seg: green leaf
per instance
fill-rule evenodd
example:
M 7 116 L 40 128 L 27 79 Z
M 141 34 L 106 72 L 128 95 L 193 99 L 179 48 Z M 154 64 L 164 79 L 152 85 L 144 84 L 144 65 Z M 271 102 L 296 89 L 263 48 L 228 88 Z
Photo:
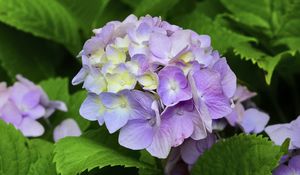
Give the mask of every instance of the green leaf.
M 288 154 L 289 152 L 289 147 L 291 139 L 290 138 L 286 138 L 284 142 L 282 143 L 281 148 L 281 152 L 285 154 Z
M 69 80 L 66 78 L 50 78 L 50 79 L 42 81 L 39 84 L 43 89 L 46 93 L 50 99 L 51 100 L 60 100 L 66 102 L 64 103 L 68 103 L 70 96 L 69 98 L 69 93 L 68 86 Z
M 232 19 L 236 20 L 238 22 L 247 26 L 253 27 L 253 29 L 260 33 L 264 33 L 271 37 L 278 35 L 278 33 L 287 30 L 291 30 L 295 32 L 299 31 L 300 26 L 299 23 L 299 2 L 292 0 L 263 0 L 243 1 L 221 0 L 221 1 L 226 8 L 233 13 Z M 298 14 L 297 18 L 292 18 L 297 14 Z M 256 28 L 260 26 L 262 28 Z M 293 8 L 293 10 L 290 9 Z
M 35 150 L 38 156 L 37 155 L 38 158 L 36 162 L 32 163 L 30 169 L 28 173 L 28 175 L 42 175 L 40 174 L 47 175 L 56 175 L 56 168 L 54 163 L 52 162 L 53 158 L 53 153 L 54 147 L 53 143 L 48 142 L 44 140 L 38 139 L 32 139 L 34 140 L 30 140 L 30 147 Z
M 133 8 L 136 8 L 138 5 L 140 1 L 141 0 L 122 0 L 122 2 L 128 5 Z
M 120 152 L 110 147 L 87 138 L 83 137 L 68 137 L 70 138 L 65 138 L 56 143 L 54 152 L 55 152 L 54 160 L 57 166 L 57 171 L 63 175 L 72 175 L 83 172 L 83 171 L 87 170 L 89 171 L 95 168 L 102 168 L 108 166 L 115 166 L 120 165 L 126 167 L 147 168 L 151 168 L 146 164 L 141 162 L 137 159 L 127 156 Z
M 295 3 L 293 3 L 289 4 L 290 9 L 287 9 L 287 12 L 283 15 L 282 20 L 281 27 L 280 25 L 280 30 L 278 31 L 278 35 L 283 36 L 287 36 L 291 37 L 295 36 L 300 37 L 300 10 L 299 12 L 300 5 L 300 1 L 295 1 Z
M 245 24 L 249 26 L 256 27 L 260 27 L 268 29 L 270 29 L 270 24 L 266 21 L 260 17 L 255 14 L 247 12 L 239 12 L 241 13 L 236 13 L 232 18 L 236 20 L 238 22 Z
M 224 6 L 236 15 L 239 16 L 242 22 L 251 22 L 251 24 L 257 22 L 257 24 L 268 24 L 268 23 L 270 19 L 271 11 L 270 4 L 270 0 L 259 0 L 247 1 L 227 0 L 221 0 Z M 255 19 L 259 19 L 258 21 L 254 21 L 248 20 L 246 19 L 251 19 L 249 18 Z M 247 21 L 243 21 L 245 18 L 246 20 Z M 249 15 L 251 16 L 246 16 Z
M 132 9 L 122 3 L 117 3 L 120 1 L 118 0 L 113 0 L 109 2 L 104 10 L 95 20 L 93 24 L 93 27 L 96 28 L 100 28 L 106 24 L 108 22 L 117 20 L 122 21 L 130 14 L 132 13 Z
M 79 91 L 72 95 L 70 95 L 69 90 L 69 80 L 66 78 L 50 78 L 52 79 L 45 80 L 39 83 L 39 84 L 44 90 L 48 95 L 51 100 L 59 100 L 65 102 L 68 108 L 68 112 L 58 112 L 57 114 L 50 118 L 52 124 L 57 125 L 63 120 L 67 118 L 73 118 L 78 124 L 81 130 L 83 131 L 88 128 L 90 122 L 80 116 L 79 111 L 80 106 L 86 97 L 86 92 L 82 90 L 83 91 Z
M 91 129 L 82 134 L 82 137 L 84 137 L 92 140 L 102 145 L 104 145 L 118 152 L 120 152 L 124 155 L 138 159 L 140 155 L 139 156 L 139 152 L 128 149 L 122 146 L 118 143 L 118 133 L 116 133 L 110 134 L 106 128 L 105 126 L 99 128 L 99 125 L 96 121 L 94 124 L 96 124 L 96 128 L 98 128 L 99 129 Z
M 103 11 L 107 5 L 109 1 L 110 0 L 84 0 L 86 1 L 78 0 L 56 0 L 64 6 L 77 21 L 80 26 L 83 30 L 86 36 L 87 36 L 91 35 L 93 27 L 95 27 L 94 24 L 95 20 L 101 16 Z
M 157 165 L 157 161 L 155 161 L 159 159 L 157 159 L 151 155 L 145 150 L 141 150 L 143 151 L 140 151 L 141 155 L 139 160 L 142 162 L 144 162 L 150 165 L 151 165 L 152 169 L 151 170 L 147 169 L 139 169 L 139 175 L 157 175 L 164 174 L 162 169 L 160 169 Z
M 48 42 L 16 30 L 5 25 L 0 23 L 0 36 L 1 40 L 0 49 L 0 63 L 1 67 L 5 70 L 7 74 L 11 79 L 15 79 L 16 74 L 22 74 L 26 77 L 33 81 L 38 81 L 54 75 L 55 71 L 54 69 L 60 60 L 55 59 L 60 58 L 57 53 L 57 48 L 53 47 L 53 43 Z
M 241 134 L 241 135 L 231 137 L 231 138 L 219 141 L 209 150 L 202 155 L 196 163 L 192 170 L 192 175 L 214 175 L 218 174 L 231 175 L 271 175 L 271 171 L 277 166 L 282 155 L 282 153 L 279 146 L 275 146 L 272 142 L 261 136 L 249 135 L 245 135 Z
M 52 158 L 53 144 L 39 139 L 29 140 L 23 136 L 20 131 L 16 130 L 14 126 L 6 124 L 4 121 L 0 120 L 0 130 L 1 134 L 0 147 L 0 174 L 19 175 L 41 175 L 39 174 L 48 175 L 56 175 L 55 166 L 52 162 Z
M 141 0 L 139 4 L 136 7 L 134 13 L 135 14 L 138 16 L 145 15 L 149 14 L 153 16 L 165 16 L 167 12 L 179 2 L 179 0 Z
M 296 51 L 298 51 L 296 50 L 300 51 L 300 37 L 292 36 L 294 37 L 283 37 L 277 40 L 276 43 L 277 44 L 284 44 L 288 46 L 291 50 Z
M 197 11 L 202 13 L 212 18 L 213 18 L 220 14 L 225 12 L 226 9 L 225 8 L 221 3 L 220 0 L 204 0 L 199 2 L 196 5 Z
M 0 131 L 1 135 L 0 144 L 0 174 L 19 175 L 24 175 L 28 173 L 30 167 L 31 161 L 34 156 L 31 153 L 28 147 L 28 143 L 26 138 L 22 135 L 20 131 L 17 131 L 14 127 L 14 126 L 6 124 L 3 120 L 0 120 Z
M 300 1 L 296 1 L 295 5 L 291 5 L 291 7 L 288 11 L 282 18 L 283 18 L 282 23 L 279 30 L 278 29 L 278 34 L 279 36 L 277 41 L 275 42 L 278 44 L 284 44 L 288 46 L 291 49 L 295 51 L 297 50 L 300 51 L 300 14 L 299 10 L 300 6 Z
M 238 45 L 237 44 L 234 48 L 234 51 L 236 55 L 240 55 L 241 57 L 242 58 L 246 60 L 251 60 L 253 64 L 257 64 L 258 66 L 259 67 L 265 71 L 265 78 L 267 83 L 270 84 L 272 78 L 273 72 L 275 68 L 282 58 L 287 55 L 293 55 L 296 53 L 293 51 L 285 51 L 278 54 L 274 56 L 269 55 L 253 47 L 248 43 L 242 43 Z
M 213 48 L 219 51 L 223 54 L 227 51 L 227 49 L 234 47 L 237 45 L 251 41 L 256 41 L 256 39 L 251 37 L 245 36 L 234 32 L 220 25 L 212 20 L 208 17 L 201 13 L 201 11 L 195 10 L 194 12 L 188 15 L 184 16 L 177 21 L 178 22 L 180 26 L 190 29 L 195 30 L 197 33 L 202 34 L 206 34 L 210 36 L 212 41 L 212 44 Z
M 81 44 L 78 32 L 78 26 L 76 22 L 66 9 L 60 4 L 56 1 L 52 0 L 12 0 L 8 1 L 4 0 L 0 0 L 0 21 L 16 28 L 23 31 L 28 32 L 36 36 L 48 39 L 62 44 L 68 48 L 74 55 L 78 53 L 80 49 Z
M 87 96 L 87 95 L 86 91 L 82 90 L 75 93 L 76 94 L 71 95 L 70 99 L 68 103 L 68 111 L 69 112 L 65 113 L 65 117 L 71 117 L 76 120 L 79 126 L 82 131 L 86 130 L 89 126 L 90 122 L 82 117 L 79 113 L 79 111 L 80 107 L 84 100 Z

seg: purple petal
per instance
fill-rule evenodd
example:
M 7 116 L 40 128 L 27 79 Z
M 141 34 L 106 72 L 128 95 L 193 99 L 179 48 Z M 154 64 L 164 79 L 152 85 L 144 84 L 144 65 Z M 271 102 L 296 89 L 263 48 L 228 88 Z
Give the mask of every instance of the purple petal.
M 151 110 L 145 106 L 141 106 L 144 105 L 139 100 L 136 95 L 138 93 L 135 91 L 123 90 L 118 93 L 120 94 L 124 97 L 125 97 L 128 103 L 128 108 L 130 112 L 130 116 L 129 119 L 145 119 L 153 118 L 155 114 L 153 110 Z M 139 95 L 143 95 L 139 97 L 146 98 L 152 98 L 146 95 L 148 94 L 140 91 Z M 151 104 L 151 106 L 153 102 L 152 100 Z M 148 102 L 148 107 L 150 106 Z M 143 96 L 145 97 L 142 97 Z
M 207 66 L 211 65 L 214 60 L 213 61 L 213 56 L 209 53 L 207 53 L 207 51 L 205 49 L 196 47 L 197 48 L 192 48 L 192 52 L 195 58 L 199 64 L 204 65 L 204 67 L 209 67 Z
M 154 98 L 150 93 L 140 91 L 136 90 L 135 90 L 131 91 L 131 92 L 133 96 L 136 100 L 141 106 L 142 107 L 144 108 L 147 113 L 151 115 L 155 115 L 154 110 L 151 109 L 152 104 L 155 99 Z
M 235 104 L 235 106 L 230 114 L 226 116 L 225 117 L 230 125 L 232 126 L 236 126 L 237 124 L 241 122 L 244 115 L 244 112 L 245 110 L 242 104 L 238 102 L 238 103 Z
M 178 30 L 172 34 L 170 38 L 171 38 L 172 46 L 171 51 L 170 53 L 172 57 L 176 57 L 178 54 L 182 52 L 189 46 L 191 34 L 190 30 Z
M 176 104 L 182 101 L 188 100 L 192 98 L 192 96 L 190 88 L 188 84 L 188 82 L 182 70 L 179 68 L 172 66 L 168 66 L 170 67 L 166 67 L 160 71 L 158 75 L 159 77 L 159 83 L 157 91 L 159 96 L 161 97 L 163 103 L 167 106 L 171 106 Z
M 211 40 L 210 36 L 206 35 L 199 35 L 198 38 L 200 42 L 200 47 L 202 48 L 206 48 L 211 46 Z
M 12 123 L 14 126 L 18 126 L 21 122 L 22 121 L 22 117 L 21 113 L 15 104 L 11 102 L 6 103 L 3 107 L 1 113 L 2 113 L 2 117 L 0 114 L 0 116 L 4 121 L 8 123 Z
M 68 111 L 68 109 L 65 103 L 61 101 L 51 101 L 47 107 L 49 108 L 53 108 L 61 111 L 66 112 Z
M 228 64 L 227 63 L 225 58 L 223 58 L 214 64 L 213 69 L 219 72 L 221 76 L 221 83 L 223 90 L 224 94 L 229 98 L 233 96 L 236 90 L 237 79 L 236 76 L 230 68 Z
M 41 105 L 37 105 L 36 107 L 30 109 L 25 112 L 26 116 L 29 117 L 33 119 L 38 119 L 42 117 L 46 114 L 45 108 Z
M 91 94 L 91 92 L 84 101 L 81 106 L 79 112 L 82 117 L 86 119 L 91 121 L 95 121 L 101 118 L 103 118 L 104 112 L 105 112 L 105 108 L 102 102 L 100 97 L 101 95 L 99 96 L 95 94 Z
M 115 93 L 108 92 L 105 92 L 101 93 L 101 101 L 105 107 L 110 108 L 115 108 L 119 106 L 120 95 Z
M 23 98 L 30 90 L 27 86 L 19 82 L 16 82 L 11 88 L 11 94 L 10 99 L 18 105 L 21 105 L 23 100 Z
M 22 121 L 18 127 L 23 134 L 24 136 L 29 137 L 37 137 L 43 135 L 44 131 L 44 127 L 38 122 L 35 120 L 28 117 L 25 117 Z
M 162 117 L 162 118 L 167 117 L 168 117 L 167 122 L 172 131 L 173 138 L 172 145 L 173 146 L 175 147 L 181 145 L 185 139 L 191 136 L 194 130 L 193 123 L 191 116 L 186 113 L 182 111 L 176 111 L 175 109 L 173 113 L 173 111 L 171 112 L 166 111 Z M 177 108 L 176 105 L 175 108 Z
M 171 49 L 171 39 L 165 35 L 159 33 L 155 33 L 151 35 L 149 42 L 149 46 L 152 53 L 152 54 L 161 59 L 168 59 L 168 56 Z
M 154 135 L 152 144 L 147 148 L 147 151 L 153 156 L 164 159 L 165 157 L 166 159 L 171 149 L 172 137 L 170 128 L 166 125 L 167 124 L 162 123 L 159 128 L 157 128 Z
M 197 141 L 192 139 L 189 139 L 185 141 L 181 147 L 181 156 L 184 162 L 191 165 L 195 163 L 203 151 L 204 150 L 199 150 L 197 146 Z
M 94 93 L 99 94 L 107 88 L 106 81 L 102 74 L 98 73 L 100 74 L 91 74 L 87 75 L 87 76 L 84 82 L 83 87 L 89 91 L 89 92 L 93 92 Z
M 6 104 L 10 96 L 10 91 L 8 88 L 7 90 L 6 83 L 0 83 L 0 111 L 2 107 L 2 106 Z
M 136 55 L 148 55 L 149 51 L 149 48 L 144 45 L 139 45 L 134 43 L 130 43 L 128 47 L 128 50 L 130 57 L 134 57 Z
M 191 39 L 192 43 L 198 47 L 203 48 L 207 48 L 211 46 L 211 41 L 210 36 L 206 35 L 198 35 L 197 33 L 193 32 L 191 32 Z
M 121 128 L 127 123 L 130 116 L 130 115 L 126 109 L 116 108 L 118 109 L 107 109 L 107 110 L 104 115 L 104 120 L 107 128 L 110 133 L 114 133 L 115 132 Z
M 213 124 L 206 124 L 203 122 L 199 114 L 198 115 L 192 118 L 193 119 L 194 127 L 194 131 L 192 135 L 191 134 L 191 138 L 195 140 L 199 140 L 204 138 L 207 136 L 207 132 L 206 129 L 210 131 L 211 130 L 212 130 L 212 125 Z M 210 121 L 208 122 L 206 123 L 208 123 L 212 122 Z M 207 127 L 206 125 L 207 125 L 208 125 Z M 211 125 L 210 127 L 209 125 Z
M 176 168 L 174 167 L 178 167 L 178 164 L 181 159 L 180 154 L 180 148 L 178 147 L 174 148 L 172 148 L 169 155 L 168 156 L 166 164 L 164 168 L 164 173 L 170 175 L 168 174 L 173 175 L 174 175 L 174 171 L 178 172 Z
M 151 27 L 146 23 L 141 23 L 137 29 L 137 38 L 138 36 L 139 40 L 144 41 L 148 40 L 152 31 Z
M 119 144 L 130 149 L 135 150 L 139 150 L 147 148 L 152 142 L 154 133 L 154 130 L 146 120 L 132 120 L 126 124 L 120 131 L 119 138 Z
M 248 109 L 244 112 L 243 120 L 241 121 L 241 125 L 245 133 L 259 133 L 263 131 L 268 122 L 270 118 L 268 115 L 268 114 L 261 112 L 256 109 L 252 108 Z
M 28 109 L 32 108 L 39 104 L 40 100 L 41 94 L 39 90 L 32 90 L 30 91 L 23 96 L 22 101 L 22 106 L 23 106 Z
M 223 91 L 221 85 L 220 76 L 217 72 L 209 70 L 198 70 L 194 72 L 193 72 L 191 80 L 190 78 L 190 82 L 192 85 L 192 89 L 194 97 L 193 97 L 196 102 L 196 106 L 199 110 L 201 108 L 201 104 L 198 103 L 203 101 L 202 105 L 206 105 L 210 115 L 212 119 L 216 119 L 221 118 L 229 114 L 232 110 L 228 99 L 223 93 Z
M 34 89 L 38 87 L 34 84 L 34 83 L 22 76 L 23 75 L 18 74 L 17 76 L 16 74 L 16 79 L 23 85 L 30 89 Z
M 85 67 L 81 68 L 80 70 L 72 80 L 72 85 L 77 85 L 83 82 L 85 79 L 88 73 Z
M 51 116 L 55 111 L 56 109 L 64 112 L 68 111 L 67 107 L 65 103 L 61 101 L 49 101 L 48 106 L 47 104 L 46 109 L 44 117 L 47 118 Z
M 269 136 L 273 142 L 277 145 L 281 145 L 287 138 L 291 138 L 291 136 L 293 132 L 289 124 L 279 124 L 275 125 L 266 126 L 265 131 Z M 289 149 L 294 149 L 294 148 L 291 143 Z
M 56 127 L 53 132 L 54 141 L 56 142 L 61 139 L 68 136 L 79 136 L 81 135 L 81 131 L 78 125 L 74 119 L 68 118 L 70 119 L 66 119 L 57 126 Z
M 285 165 L 281 165 L 273 171 L 273 175 L 290 175 L 294 174 L 294 173 L 293 169 L 292 169 Z
M 107 127 L 110 133 L 112 133 L 116 131 L 125 125 L 129 119 L 135 119 L 152 118 L 147 116 L 151 115 L 152 114 L 148 114 L 146 110 L 138 103 L 129 90 L 122 90 L 124 91 L 120 91 L 118 94 L 110 93 L 103 93 L 101 94 L 101 98 L 102 102 L 107 109 L 105 112 L 104 116 L 104 120 Z
M 210 134 L 204 139 L 203 139 L 196 141 L 192 139 L 190 139 L 185 142 L 184 143 L 181 148 L 181 154 L 182 158 L 186 163 L 191 165 L 195 163 L 199 157 L 201 155 L 208 149 L 216 142 L 216 137 L 214 134 Z
M 3 92 L 7 90 L 7 86 L 6 82 L 0 82 L 0 92 Z
M 293 146 L 298 147 L 296 148 L 300 148 L 300 139 L 299 135 L 300 131 L 300 128 L 298 127 L 294 128 L 296 127 L 293 127 L 293 132 L 291 136 L 291 138 Z
M 257 93 L 251 92 L 249 91 L 246 86 L 244 86 L 238 85 L 235 93 L 233 99 L 234 100 L 238 102 L 242 102 L 247 100 L 257 95 L 255 94 Z
M 293 157 L 292 157 L 289 162 L 289 167 L 291 167 L 298 170 L 299 172 L 300 170 L 300 155 L 298 155 Z

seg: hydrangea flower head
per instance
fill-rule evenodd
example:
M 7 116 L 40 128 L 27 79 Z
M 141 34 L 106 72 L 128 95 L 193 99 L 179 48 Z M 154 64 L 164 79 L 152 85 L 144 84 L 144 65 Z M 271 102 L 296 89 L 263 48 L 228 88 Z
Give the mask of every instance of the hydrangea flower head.
M 80 108 L 81 115 L 88 120 L 98 121 L 100 125 L 105 124 L 110 133 L 120 130 L 119 143 L 128 148 L 136 150 L 141 149 L 146 149 L 154 156 L 161 158 L 166 158 L 171 148 L 179 146 L 187 139 L 199 140 L 204 139 L 212 132 L 212 120 L 222 118 L 231 113 L 232 109 L 230 101 L 236 90 L 236 77 L 228 65 L 225 58 L 221 58 L 217 51 L 213 51 L 209 35 L 200 35 L 191 30 L 186 29 L 170 24 L 159 17 L 146 16 L 138 18 L 131 14 L 123 21 L 114 21 L 107 23 L 104 27 L 94 30 L 95 36 L 86 41 L 80 54 L 82 61 L 82 67 L 71 83 L 75 85 L 83 82 L 83 87 L 90 93 Z
M 18 129 L 26 136 L 33 137 L 42 135 L 44 132 L 44 128 L 37 120 L 41 118 L 47 118 L 56 110 L 66 111 L 67 109 L 66 105 L 62 102 L 58 101 L 50 101 L 48 97 L 44 91 L 40 87 L 36 85 L 32 82 L 26 79 L 20 75 L 17 75 L 17 82 L 15 82 L 13 86 L 7 88 L 5 83 L 0 83 L 0 119 L 12 124 Z

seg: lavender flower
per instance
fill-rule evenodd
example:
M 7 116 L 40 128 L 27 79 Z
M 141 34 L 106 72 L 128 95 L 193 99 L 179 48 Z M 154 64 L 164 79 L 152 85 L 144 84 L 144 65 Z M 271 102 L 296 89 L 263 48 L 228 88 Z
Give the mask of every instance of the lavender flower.
M 212 147 L 213 144 L 216 143 L 217 138 L 216 137 L 214 134 L 209 134 L 205 139 L 197 140 L 198 141 L 191 139 L 187 140 L 182 144 L 180 154 L 181 152 L 181 156 L 184 162 L 190 165 L 191 165 L 195 164 L 198 159 L 204 152 L 205 151 Z
M 53 132 L 53 137 L 55 142 L 56 142 L 61 139 L 68 136 L 79 136 L 81 135 L 81 131 L 78 125 L 74 119 L 68 118 L 63 121 L 58 125 L 55 128 Z
M 34 137 L 42 135 L 44 132 L 44 128 L 37 120 L 43 117 L 48 118 L 56 109 L 66 111 L 67 109 L 64 103 L 59 101 L 50 101 L 47 95 L 42 89 L 20 75 L 17 75 L 17 82 L 15 82 L 13 86 L 7 88 L 5 83 L 0 83 L 0 93 L 1 91 L 0 100 L 0 118 L 8 123 L 12 124 L 24 134 L 25 136 Z
M 288 164 L 289 165 L 282 164 L 276 168 L 273 172 L 273 175 L 295 175 L 300 174 L 300 155 L 292 157 L 289 161 Z
M 228 115 L 227 114 L 226 118 L 228 122 L 231 126 L 240 126 L 246 134 L 247 133 L 259 133 L 263 131 L 268 122 L 270 118 L 266 113 L 262 112 L 255 108 L 251 107 L 247 109 L 246 110 L 243 104 L 244 103 L 251 98 L 256 95 L 256 93 L 250 92 L 246 87 L 239 85 L 236 90 L 233 97 L 234 105 L 233 111 Z
M 300 116 L 297 116 L 299 117 L 295 120 L 289 123 L 283 124 L 278 124 L 267 126 L 265 129 L 265 131 L 269 136 L 273 142 L 277 145 L 281 145 L 285 140 L 285 139 L 290 138 L 291 140 L 289 147 L 289 149 L 299 149 L 300 147 L 300 139 L 299 135 L 300 131 Z
M 230 114 L 232 110 L 230 102 L 236 90 L 236 77 L 228 65 L 225 58 L 221 58 L 217 51 L 212 50 L 210 37 L 206 35 L 200 35 L 190 30 L 186 30 L 162 20 L 158 17 L 145 16 L 138 19 L 135 15 L 130 15 L 123 22 L 117 21 L 109 22 L 102 28 L 94 30 L 95 35 L 84 44 L 83 49 L 79 54 L 82 58 L 82 67 L 71 83 L 75 85 L 83 82 L 83 87 L 90 93 L 80 108 L 80 114 L 85 118 L 92 121 L 97 121 L 101 125 L 105 124 L 111 134 L 120 129 L 119 143 L 128 148 L 136 150 L 145 149 L 154 156 L 166 159 L 172 147 L 178 147 L 186 140 L 192 139 L 196 141 L 204 139 L 211 133 L 213 128 L 212 123 L 213 119 L 220 119 Z
M 167 160 L 167 162 L 165 168 L 165 174 L 170 175 L 174 175 L 176 174 L 181 175 L 190 174 L 189 171 L 190 171 L 192 167 L 203 153 L 210 148 L 217 140 L 216 136 L 213 134 L 208 134 L 206 138 L 205 139 L 197 140 L 189 139 L 185 140 L 183 144 L 179 147 L 173 148 Z
M 163 103 L 167 106 L 175 105 L 181 101 L 184 101 L 192 98 L 192 94 L 189 86 L 188 81 L 183 72 L 180 68 L 171 66 L 167 67 L 166 67 L 160 71 L 158 75 L 159 79 L 159 85 L 157 91 L 158 95 L 160 96 Z

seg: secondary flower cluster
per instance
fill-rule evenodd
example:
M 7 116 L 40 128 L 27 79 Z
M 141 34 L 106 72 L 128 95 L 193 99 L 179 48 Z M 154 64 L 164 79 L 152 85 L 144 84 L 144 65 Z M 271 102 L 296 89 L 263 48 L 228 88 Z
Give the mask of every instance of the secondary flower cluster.
M 47 95 L 41 88 L 30 81 L 26 79 L 20 75 L 17 75 L 17 82 L 15 82 L 13 86 L 9 87 L 4 82 L 0 83 L 0 118 L 6 122 L 12 124 L 24 134 L 24 136 L 32 137 L 41 136 L 44 132 L 44 128 L 37 120 L 41 118 L 47 118 L 56 110 L 66 111 L 68 109 L 63 102 L 57 101 L 50 101 Z
M 281 124 L 277 124 L 268 126 L 265 128 L 265 132 L 269 135 L 270 139 L 277 145 L 282 145 L 286 139 L 290 139 L 289 149 L 289 153 L 288 154 L 283 156 L 281 160 L 281 165 L 280 165 L 274 170 L 273 175 L 277 175 L 296 174 L 300 174 L 300 157 L 299 153 L 300 147 L 300 116 L 298 116 L 298 118 L 294 120 L 289 123 Z
M 293 157 L 289 160 L 287 165 L 283 164 L 282 164 L 275 169 L 273 173 L 273 175 L 296 175 L 300 174 L 300 155 L 298 155 Z
M 234 103 L 233 102 L 234 107 L 232 112 L 228 115 L 225 117 L 230 125 L 233 126 L 237 126 L 241 128 L 245 133 L 258 133 L 263 132 L 270 118 L 269 115 L 265 113 L 258 110 L 255 106 L 249 99 L 253 97 L 257 94 L 253 92 L 251 92 L 244 86 L 238 85 L 235 93 L 232 99 Z
M 283 124 L 277 124 L 266 127 L 265 131 L 269 136 L 274 143 L 278 145 L 280 145 L 286 140 L 284 139 L 290 138 L 290 142 L 289 149 L 293 150 L 294 149 L 300 149 L 300 134 L 299 136 L 300 130 L 300 116 L 297 116 L 299 117 L 295 120 L 289 123 Z
M 217 51 L 212 50 L 210 37 L 206 35 L 200 35 L 190 30 L 186 30 L 155 17 L 147 16 L 139 18 L 131 15 L 122 22 L 116 21 L 107 23 L 103 28 L 94 30 L 95 35 L 85 43 L 80 55 L 82 59 L 82 68 L 72 81 L 74 85 L 83 82 L 83 87 L 90 93 L 80 108 L 80 114 L 85 118 L 92 121 L 98 121 L 100 125 L 105 124 L 110 133 L 114 133 L 120 129 L 119 143 L 128 148 L 136 150 L 145 149 L 154 156 L 161 158 L 166 158 L 171 148 L 181 145 L 185 139 L 200 140 L 206 138 L 208 134 L 212 132 L 212 121 L 229 115 L 232 111 L 230 100 L 236 91 L 236 77 L 228 65 L 225 58 L 221 58 Z

